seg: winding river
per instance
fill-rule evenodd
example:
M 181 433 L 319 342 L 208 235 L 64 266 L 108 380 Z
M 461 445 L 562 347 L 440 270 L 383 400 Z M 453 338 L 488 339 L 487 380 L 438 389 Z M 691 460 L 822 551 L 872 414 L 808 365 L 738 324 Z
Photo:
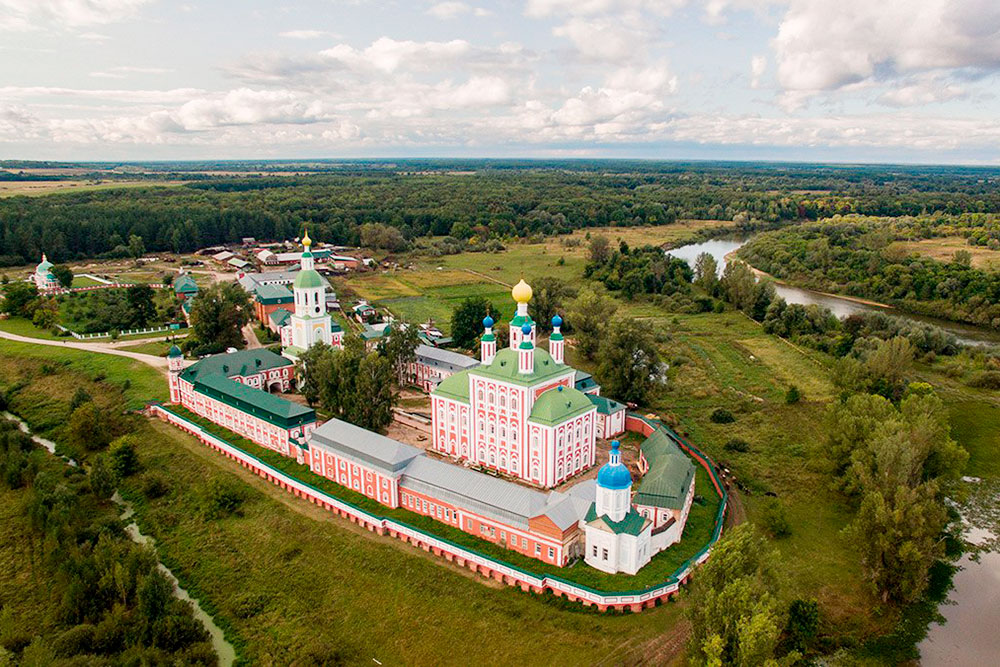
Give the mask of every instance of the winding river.
M 235 662 L 236 656 L 235 649 L 225 638 L 223 630 L 216 624 L 214 620 L 186 590 L 180 586 L 178 579 L 167 567 L 157 560 L 157 567 L 172 584 L 174 597 L 192 605 L 192 613 L 195 619 L 201 622 L 210 636 L 212 645 L 218 657 L 219 667 L 231 667 Z M 17 423 L 22 431 L 30 436 L 34 442 L 72 466 L 78 466 L 75 461 L 56 453 L 55 443 L 32 433 L 27 423 L 14 414 L 4 411 L 0 415 Z M 149 547 L 155 553 L 155 543 L 152 537 L 143 534 L 135 521 L 131 521 L 124 530 L 134 542 Z M 130 503 L 122 498 L 116 490 L 112 500 L 123 509 L 122 520 L 126 521 L 134 515 L 134 509 Z
M 881 306 L 775 282 L 776 293 L 788 303 L 807 305 L 813 304 L 828 308 L 838 317 L 842 318 L 852 314 L 861 312 L 880 311 L 917 322 L 935 325 L 955 335 L 959 342 L 968 345 L 1000 345 L 1000 332 L 947 320 L 910 313 L 886 306 Z M 723 238 L 683 246 L 666 251 L 670 254 L 687 262 L 693 267 L 698 254 L 707 252 L 715 258 L 721 270 L 726 265 L 726 257 L 737 250 L 750 240 L 750 236 Z
M 1000 563 L 1000 485 L 987 485 L 978 479 L 966 478 L 975 488 L 971 498 L 960 509 L 965 527 L 965 541 L 973 547 L 958 562 L 948 599 L 938 609 L 944 621 L 930 625 L 926 638 L 918 645 L 922 665 L 929 667 L 1000 664 Z M 887 307 L 870 304 L 776 283 L 776 292 L 789 303 L 814 304 L 826 307 L 839 317 L 865 311 L 881 311 L 918 322 L 933 324 L 954 334 L 961 344 L 984 345 L 1000 344 L 1000 333 L 977 327 L 913 314 Z M 746 243 L 750 237 L 717 239 L 668 250 L 669 254 L 685 260 L 693 266 L 698 255 L 706 251 L 715 258 L 721 268 L 726 264 L 726 257 Z

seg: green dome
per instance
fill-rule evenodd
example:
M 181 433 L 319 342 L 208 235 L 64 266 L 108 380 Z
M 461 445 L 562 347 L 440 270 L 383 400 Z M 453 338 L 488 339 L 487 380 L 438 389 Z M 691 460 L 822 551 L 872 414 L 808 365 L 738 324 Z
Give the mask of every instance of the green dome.
M 173 358 L 182 356 L 182 352 L 180 348 L 176 345 L 172 345 L 168 353 L 168 357 L 173 357 Z
M 296 276 L 293 285 L 294 288 L 300 288 L 304 289 L 315 288 L 325 288 L 328 284 L 316 270 L 302 270 Z

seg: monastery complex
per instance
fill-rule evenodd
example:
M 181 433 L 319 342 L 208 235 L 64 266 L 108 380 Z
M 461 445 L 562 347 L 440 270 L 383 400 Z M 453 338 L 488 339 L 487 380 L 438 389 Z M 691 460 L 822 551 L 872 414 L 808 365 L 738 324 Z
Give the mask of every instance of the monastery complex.
M 306 465 L 317 474 L 391 508 L 403 508 L 537 560 L 562 568 L 581 558 L 592 567 L 607 572 L 635 573 L 657 553 L 680 540 L 694 497 L 694 465 L 673 440 L 656 430 L 641 447 L 637 489 L 616 440 L 595 479 L 573 483 L 572 479 L 597 464 L 597 440 L 615 438 L 626 431 L 626 406 L 600 395 L 600 388 L 589 376 L 565 364 L 561 317 L 555 316 L 547 350 L 537 347 L 536 327 L 527 312 L 532 290 L 523 280 L 511 290 L 516 305 L 507 346 L 499 350 L 490 316 L 485 319 L 479 361 L 451 352 L 422 350 L 408 374 L 432 395 L 432 443 L 427 451 L 335 419 L 319 424 L 314 410 L 271 393 L 291 391 L 295 384 L 295 358 L 318 341 L 341 347 L 343 332 L 333 326 L 325 305 L 327 281 L 313 269 L 309 236 L 305 236 L 300 270 L 292 282 L 294 308 L 282 330 L 283 354 L 257 349 L 210 356 L 186 367 L 176 346 L 169 354 L 170 401 L 256 443 Z

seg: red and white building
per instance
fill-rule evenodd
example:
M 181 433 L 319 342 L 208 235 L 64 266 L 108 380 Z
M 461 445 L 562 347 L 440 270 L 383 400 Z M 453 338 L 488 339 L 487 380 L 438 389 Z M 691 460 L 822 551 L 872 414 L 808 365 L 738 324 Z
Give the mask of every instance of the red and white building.
M 424 391 L 429 393 L 435 389 L 442 381 L 458 372 L 479 366 L 480 361 L 465 355 L 423 344 L 419 344 L 415 349 L 415 360 L 407 365 L 405 379 L 407 383 L 418 386 Z
M 174 345 L 168 356 L 169 382 L 171 401 L 260 445 L 274 450 L 303 462 L 306 438 L 316 426 L 315 412 L 310 408 L 273 395 L 269 391 L 287 391 L 294 385 L 295 367 L 291 361 L 265 349 L 246 350 L 207 357 L 185 368 L 181 351 Z
M 549 338 L 549 351 L 535 348 L 535 325 L 528 314 L 527 305 L 532 295 L 531 288 L 523 280 L 511 290 L 518 307 L 510 326 L 510 347 L 498 351 L 491 317 L 484 319 L 485 332 L 481 340 L 481 365 L 454 374 L 442 381 L 432 393 L 432 433 L 434 450 L 453 458 L 504 473 L 546 488 L 557 485 L 595 464 L 596 437 L 610 437 L 624 431 L 624 408 L 609 421 L 610 415 L 600 414 L 591 397 L 576 389 L 577 371 L 564 363 L 564 342 L 560 329 L 563 320 L 557 315 L 553 320 L 554 332 Z

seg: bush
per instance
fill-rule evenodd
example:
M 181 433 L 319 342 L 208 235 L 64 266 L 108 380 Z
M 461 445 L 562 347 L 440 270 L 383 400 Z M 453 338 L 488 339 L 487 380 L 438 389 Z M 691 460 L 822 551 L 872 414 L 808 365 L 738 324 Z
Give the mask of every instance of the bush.
M 785 633 L 794 650 L 805 651 L 817 634 L 819 623 L 819 611 L 818 602 L 814 599 L 808 600 L 796 599 L 789 605 L 788 618 Z
M 170 487 L 166 483 L 159 475 L 150 475 L 143 481 L 142 490 L 147 499 L 154 499 L 159 498 L 166 494 Z
M 978 372 L 973 374 L 966 384 L 971 387 L 975 388 L 990 389 L 995 390 L 1000 389 L 1000 371 L 988 370 Z
M 785 513 L 784 507 L 777 498 L 769 498 L 764 504 L 762 509 L 760 521 L 762 529 L 773 538 L 781 538 L 786 537 L 791 534 L 791 526 Z
M 238 513 L 245 498 L 241 487 L 221 478 L 213 478 L 209 484 L 205 500 L 205 516 L 212 519 L 223 518 Z
M 139 465 L 137 454 L 131 436 L 123 436 L 112 443 L 108 453 L 109 455 L 109 467 L 119 480 L 131 475 L 138 471 Z
M 710 419 L 713 423 L 722 424 L 733 423 L 736 419 L 729 411 L 722 408 L 717 408 L 710 414 Z
M 785 396 L 785 401 L 788 405 L 799 403 L 802 397 L 799 390 L 796 385 L 791 385 L 788 389 Z
M 726 450 L 734 452 L 744 453 L 750 451 L 750 445 L 747 441 L 737 438 L 732 438 L 723 446 Z

